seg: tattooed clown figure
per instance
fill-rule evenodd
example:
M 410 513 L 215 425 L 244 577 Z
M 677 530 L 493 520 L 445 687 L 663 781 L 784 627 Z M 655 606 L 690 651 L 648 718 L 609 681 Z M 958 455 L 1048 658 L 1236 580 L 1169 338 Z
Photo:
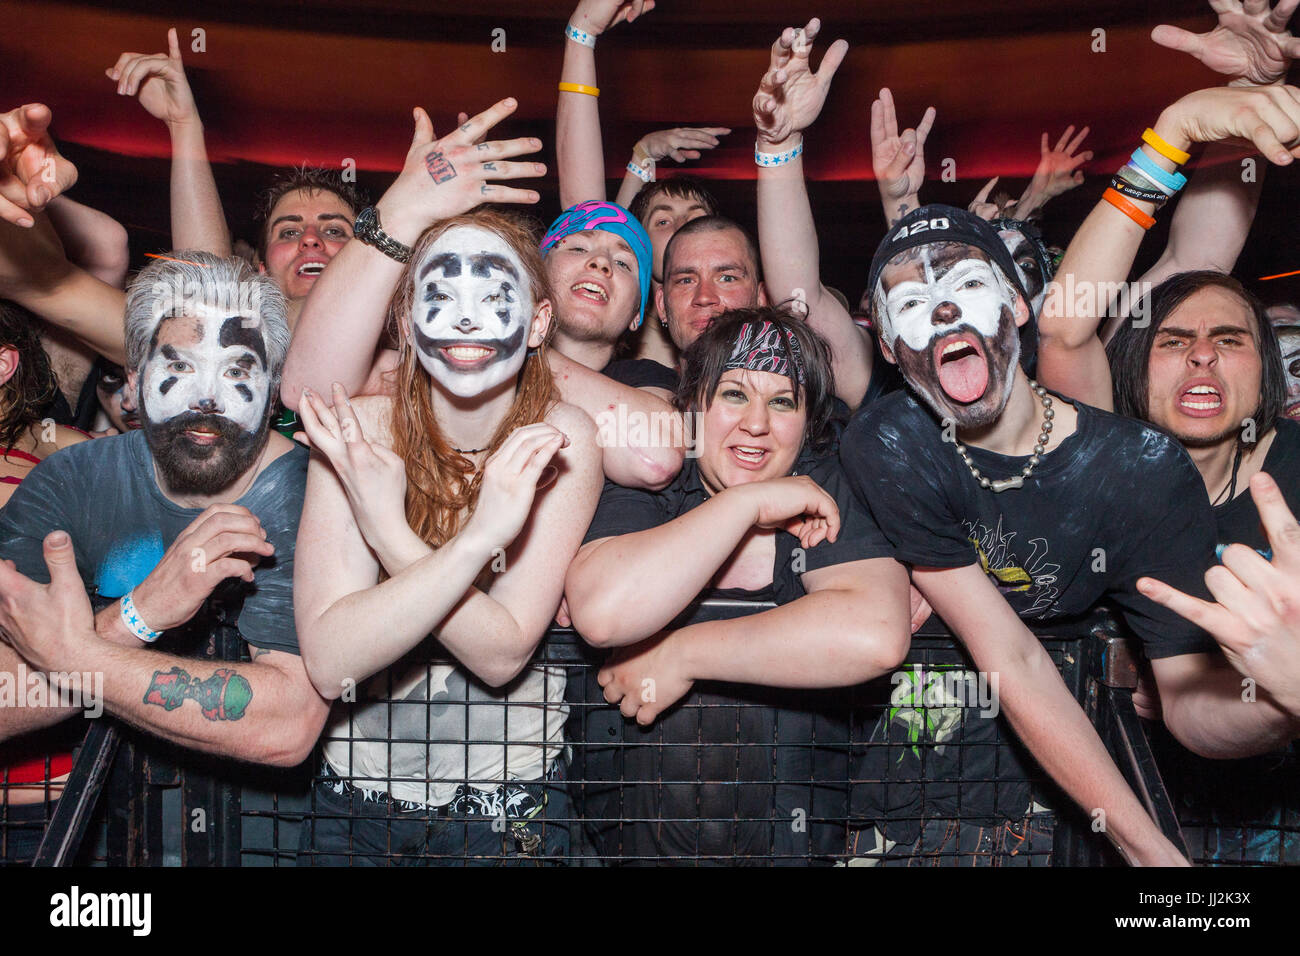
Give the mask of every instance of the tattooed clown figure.
M 544 301 L 538 309 L 531 293 L 528 273 L 519 257 L 501 237 L 478 226 L 464 225 L 450 228 L 432 243 L 415 269 L 415 292 L 408 325 L 418 360 L 437 385 L 450 394 L 463 398 L 486 394 L 503 387 L 513 389 L 529 349 L 541 345 L 550 321 L 550 305 Z
M 977 227 L 967 220 L 976 217 L 945 207 L 927 207 L 932 215 L 910 216 L 905 222 L 917 231 L 896 228 L 882 245 L 872 268 L 872 284 L 882 350 L 887 359 L 898 364 L 907 382 L 941 419 L 950 419 L 963 429 L 984 427 L 997 419 L 1009 400 L 1020 354 L 1019 328 L 1029 320 L 1030 311 L 1006 249 L 982 220 Z
M 132 371 L 144 433 L 160 474 L 172 491 L 182 494 L 214 494 L 229 486 L 253 464 L 266 446 L 279 371 L 288 342 L 284 298 L 270 281 L 222 260 L 204 264 L 179 260 L 147 287 L 137 287 L 128 308 Z

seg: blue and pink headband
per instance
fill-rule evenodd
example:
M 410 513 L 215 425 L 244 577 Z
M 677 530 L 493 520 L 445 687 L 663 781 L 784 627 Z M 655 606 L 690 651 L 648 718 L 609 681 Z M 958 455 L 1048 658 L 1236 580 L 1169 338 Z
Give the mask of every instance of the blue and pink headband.
M 577 232 L 589 230 L 601 230 L 610 232 L 625 240 L 637 259 L 641 298 L 637 328 L 643 322 L 649 295 L 652 264 L 651 242 L 648 235 L 639 222 L 625 209 L 617 204 L 603 201 L 586 201 L 567 209 L 552 222 L 539 246 L 543 255 L 563 239 Z

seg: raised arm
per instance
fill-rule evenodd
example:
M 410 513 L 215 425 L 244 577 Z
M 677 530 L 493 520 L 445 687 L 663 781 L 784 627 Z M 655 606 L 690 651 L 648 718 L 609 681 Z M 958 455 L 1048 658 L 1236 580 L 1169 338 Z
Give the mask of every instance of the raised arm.
M 1094 820 L 1101 809 L 1105 834 L 1132 864 L 1143 865 L 1186 865 L 1186 861 L 1156 827 L 1122 777 L 1090 722 L 1068 689 L 1040 641 L 1024 625 L 977 565 L 953 569 L 914 569 L 912 581 L 966 647 L 979 670 L 999 676 L 999 706 L 1020 739 L 1052 779 Z
M 772 301 L 796 300 L 806 309 L 806 322 L 826 339 L 831 348 L 837 395 L 851 408 L 857 407 L 866 393 L 872 374 L 873 352 L 868 340 L 842 305 L 823 286 L 820 276 L 819 245 L 805 181 L 802 153 L 783 162 L 774 157 L 786 157 L 803 146 L 803 131 L 815 121 L 825 102 L 832 78 L 847 53 L 848 45 L 841 39 L 829 47 L 816 74 L 812 72 L 808 58 L 821 23 L 814 18 L 803 29 L 787 28 L 772 47 L 770 63 L 752 103 L 758 133 L 757 152 L 772 159 L 758 165 L 758 225 L 765 284 Z
M 1047 294 L 1039 324 L 1039 380 L 1045 385 L 1100 408 L 1111 410 L 1113 402 L 1110 370 L 1098 330 L 1113 294 L 1125 280 L 1145 232 L 1144 225 L 1103 198 L 1076 233 Z M 1281 165 L 1292 163 L 1300 148 L 1289 150 L 1283 144 L 1300 140 L 1300 90 L 1282 85 L 1256 88 L 1216 88 L 1189 93 L 1162 112 L 1152 129 L 1166 144 L 1184 152 L 1191 144 L 1241 138 L 1250 141 L 1268 161 Z M 1177 165 L 1145 142 L 1139 147 L 1148 162 L 1170 174 Z M 1150 217 L 1156 204 L 1135 198 L 1127 200 L 1139 215 Z
M 13 648 L 38 669 L 50 673 L 103 673 L 104 704 L 111 713 L 148 732 L 185 747 L 223 756 L 281 766 L 297 766 L 311 753 L 329 709 L 312 688 L 299 657 L 284 652 L 256 651 L 255 661 L 245 664 L 181 658 L 141 646 L 125 647 L 103 641 L 96 634 L 90 605 L 76 567 L 73 545 L 66 532 L 56 531 L 46 537 L 44 550 L 51 583 L 39 585 L 6 564 L 0 564 L 0 625 Z
M 124 286 L 129 267 L 129 249 L 126 229 L 108 214 L 84 205 L 66 196 L 59 196 L 48 204 L 45 211 L 61 241 L 68 260 L 105 284 L 118 289 Z
M 125 294 L 69 262 L 57 235 L 44 212 L 32 215 L 33 226 L 25 228 L 0 221 L 0 296 L 16 302 L 51 324 L 65 330 L 111 361 L 121 365 L 125 360 L 124 329 Z
M 105 74 L 116 82 L 118 95 L 138 96 L 141 104 L 152 116 L 166 123 L 171 138 L 172 152 L 170 192 L 172 247 L 179 249 L 197 249 L 228 258 L 232 254 L 231 238 L 207 154 L 203 127 L 185 74 L 176 28 L 168 30 L 168 53 L 151 55 L 124 52 Z
M 807 594 L 788 604 L 753 615 L 689 625 L 616 654 L 597 676 L 608 702 L 620 704 L 622 713 L 646 726 L 684 695 L 697 680 L 712 680 L 796 689 L 810 689 L 849 686 L 887 674 L 902 663 L 910 643 L 907 571 L 891 558 L 874 558 L 834 566 L 803 574 Z
M 656 0 L 580 0 L 566 28 L 565 49 L 556 110 L 556 146 L 561 206 L 566 209 L 581 202 L 594 200 L 605 201 L 606 185 L 603 145 L 598 104 L 598 86 L 595 59 L 595 47 L 598 37 L 624 19 L 630 22 L 654 8 Z
M 920 205 L 919 192 L 925 177 L 924 146 L 937 114 L 934 107 L 927 108 L 918 126 L 899 133 L 895 106 L 891 91 L 884 87 L 871 109 L 871 133 L 873 172 L 878 184 L 885 221 L 890 226 Z
M 545 175 L 544 163 L 502 161 L 539 151 L 542 142 L 532 138 L 477 143 L 483 135 L 516 110 L 517 102 L 509 97 L 471 119 L 446 136 L 436 140 L 431 120 L 422 108 L 414 109 L 415 134 L 402 171 L 377 204 L 380 227 L 392 238 L 410 248 L 433 223 L 469 211 L 482 202 L 536 204 L 539 193 L 492 182 Z M 280 397 L 286 406 L 297 410 L 303 386 L 325 395 L 337 381 L 350 393 L 360 393 L 373 367 L 391 299 L 404 265 L 354 236 L 342 248 L 316 281 L 299 317 L 284 368 Z
M 568 570 L 564 589 L 574 627 L 593 646 L 619 646 L 636 643 L 660 631 L 706 587 L 748 533 L 755 527 L 785 527 L 800 535 L 804 547 L 813 547 L 827 536 L 833 541 L 839 529 L 839 512 L 833 498 L 808 477 L 802 476 L 753 483 L 725 489 L 698 507 L 664 524 L 634 533 L 594 540 L 584 545 Z
M 657 164 L 668 157 L 680 164 L 689 159 L 700 159 L 701 151 L 714 148 L 719 145 L 718 137 L 732 132 L 729 128 L 719 127 L 691 128 L 687 126 L 651 132 L 635 143 L 633 154 L 616 199 L 618 205 L 628 208 L 643 186 L 655 180 Z

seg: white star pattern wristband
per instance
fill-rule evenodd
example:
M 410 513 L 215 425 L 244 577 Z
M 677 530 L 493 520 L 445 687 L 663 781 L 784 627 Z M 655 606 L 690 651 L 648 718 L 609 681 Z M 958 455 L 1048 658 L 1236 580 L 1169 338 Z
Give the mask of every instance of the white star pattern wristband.
M 120 606 L 120 612 L 123 623 L 132 634 L 145 643 L 154 643 L 162 636 L 163 632 L 151 629 L 142 619 L 132 599 L 132 592 L 128 591 L 121 599 Z
M 627 171 L 638 177 L 644 183 L 648 184 L 654 181 L 654 175 L 650 168 L 645 167 L 633 161 L 627 164 Z
M 570 39 L 584 46 L 595 49 L 596 44 L 596 36 L 576 28 L 571 24 L 567 24 L 565 30 L 565 36 Z
M 794 148 L 786 152 L 777 154 L 760 152 L 757 147 L 754 156 L 756 164 L 761 167 L 775 167 L 787 164 L 800 156 L 805 145 L 801 142 Z

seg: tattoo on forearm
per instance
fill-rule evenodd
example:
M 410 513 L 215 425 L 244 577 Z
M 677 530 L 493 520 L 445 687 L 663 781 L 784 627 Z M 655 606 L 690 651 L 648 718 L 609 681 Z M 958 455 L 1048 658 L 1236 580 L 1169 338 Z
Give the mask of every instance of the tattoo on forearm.
M 446 159 L 440 150 L 435 150 L 426 156 L 425 163 L 428 173 L 436 184 L 444 183 L 456 177 L 456 172 L 453 165 Z
M 170 712 L 180 707 L 185 699 L 193 699 L 199 703 L 204 717 L 209 720 L 238 720 L 244 716 L 253 696 L 251 685 L 243 676 L 228 668 L 218 668 L 209 678 L 192 677 L 180 667 L 173 667 L 168 672 L 158 671 L 153 674 L 151 684 L 144 698 L 144 703 L 159 706 Z
M 909 209 L 910 208 L 908 203 L 900 203 L 897 211 L 897 215 L 891 219 L 890 224 L 891 226 L 905 216 Z

